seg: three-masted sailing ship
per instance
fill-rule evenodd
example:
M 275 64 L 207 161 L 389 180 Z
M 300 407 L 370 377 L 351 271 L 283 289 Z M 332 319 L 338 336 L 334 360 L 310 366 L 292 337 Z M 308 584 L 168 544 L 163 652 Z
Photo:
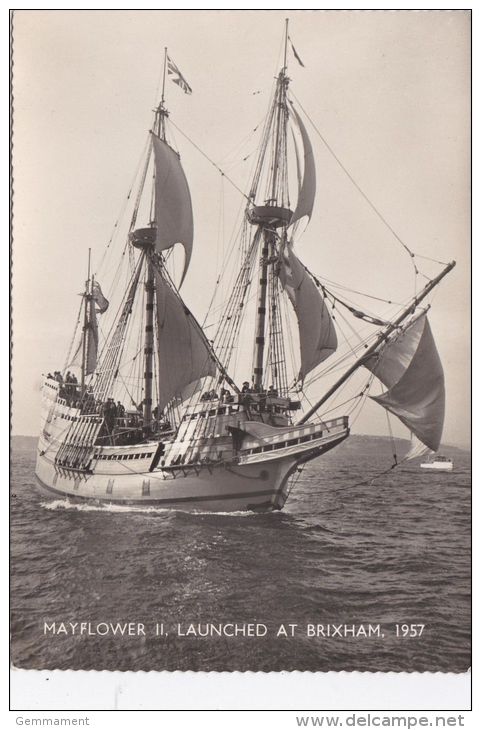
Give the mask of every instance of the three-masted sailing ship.
M 262 130 L 249 191 L 243 194 L 243 218 L 235 244 L 235 266 L 223 290 L 229 293 L 216 312 L 218 320 L 213 338 L 207 316 L 201 324 L 179 293 L 191 261 L 194 238 L 193 209 L 188 181 L 170 133 L 172 124 L 165 102 L 165 72 L 187 94 L 191 89 L 171 58 L 165 53 L 162 99 L 156 108 L 124 249 L 119 253 L 125 274 L 113 277 L 120 292 L 115 309 L 103 294 L 96 274 L 88 273 L 76 330 L 64 369 L 44 377 L 36 475 L 43 488 L 53 495 L 100 502 L 221 511 L 282 509 L 300 467 L 340 444 L 349 434 L 349 413 L 331 415 L 333 400 L 354 374 L 365 371 L 366 382 L 355 402 L 370 397 L 411 430 L 414 455 L 437 450 L 442 436 L 445 397 L 443 371 L 423 304 L 431 291 L 455 264 L 449 263 L 389 319 L 371 315 L 347 302 L 301 261 L 295 242 L 299 232 L 312 217 L 317 186 L 314 151 L 303 114 L 290 92 L 287 60 L 290 41 L 286 26 L 284 56 Z M 370 332 L 346 354 L 341 348 L 334 313 L 343 310 Z M 248 346 L 253 352 L 248 380 L 238 379 L 238 357 Z M 183 272 L 177 285 L 173 271 L 173 248 L 180 244 L 184 251 Z M 317 399 L 305 397 L 308 382 L 322 383 L 325 374 L 328 385 Z M 385 389 L 379 395 L 370 394 L 375 381 Z

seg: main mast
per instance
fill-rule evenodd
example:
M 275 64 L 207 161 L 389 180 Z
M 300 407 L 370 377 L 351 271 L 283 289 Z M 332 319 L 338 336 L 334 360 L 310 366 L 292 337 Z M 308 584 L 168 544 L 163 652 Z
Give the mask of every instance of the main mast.
M 152 416 L 153 376 L 154 354 L 154 317 L 155 295 L 155 281 L 154 266 L 152 260 L 152 255 L 155 245 L 155 236 L 153 235 L 145 247 L 144 254 L 146 265 L 145 292 L 146 290 L 145 307 L 144 356 L 144 396 L 142 405 L 143 421 L 143 435 L 146 439 L 152 432 L 153 421 Z M 165 142 L 165 119 L 168 115 L 164 102 L 165 94 L 165 80 L 167 51 L 165 47 L 162 92 L 162 96 L 159 105 L 155 111 L 155 115 L 152 132 Z M 155 223 L 152 219 L 150 225 L 153 231 L 156 232 Z
M 152 403 L 153 381 L 153 357 L 154 335 L 153 331 L 154 317 L 154 294 L 155 290 L 153 266 L 148 251 L 145 255 L 147 263 L 147 274 L 145 284 L 146 298 L 145 313 L 144 354 L 144 388 L 143 411 L 143 424 L 142 428 L 144 437 L 146 437 L 152 432 Z
M 154 318 L 155 296 L 155 273 L 152 258 L 155 248 L 157 230 L 155 218 L 155 200 L 153 196 L 151 208 L 149 228 L 132 230 L 130 237 L 132 245 L 141 250 L 146 269 L 145 284 L 145 318 L 143 356 L 143 366 L 142 430 L 144 438 L 148 438 L 152 434 L 153 426 L 152 412 L 154 353 Z M 165 81 L 167 54 L 167 50 L 165 47 L 161 101 L 155 110 L 155 114 L 151 132 L 165 142 L 165 120 L 168 115 L 164 102 L 165 96 Z M 145 170 L 138 198 L 140 198 L 152 150 L 151 146 L 144 170 Z M 155 195 L 155 171 L 154 173 L 154 197 Z

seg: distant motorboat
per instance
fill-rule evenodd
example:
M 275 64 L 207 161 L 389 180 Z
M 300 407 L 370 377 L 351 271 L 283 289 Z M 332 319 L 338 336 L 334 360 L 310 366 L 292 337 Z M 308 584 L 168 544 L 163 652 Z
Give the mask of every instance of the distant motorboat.
M 433 455 L 425 461 L 420 464 L 421 468 L 426 469 L 441 471 L 452 471 L 454 466 L 453 459 L 440 455 Z

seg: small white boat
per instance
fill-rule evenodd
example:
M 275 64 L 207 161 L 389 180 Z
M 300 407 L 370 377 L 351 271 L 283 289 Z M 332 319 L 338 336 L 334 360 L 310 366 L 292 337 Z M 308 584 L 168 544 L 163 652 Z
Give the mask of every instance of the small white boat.
M 434 455 L 424 462 L 421 463 L 421 468 L 425 469 L 441 471 L 452 471 L 454 466 L 453 459 L 440 455 Z

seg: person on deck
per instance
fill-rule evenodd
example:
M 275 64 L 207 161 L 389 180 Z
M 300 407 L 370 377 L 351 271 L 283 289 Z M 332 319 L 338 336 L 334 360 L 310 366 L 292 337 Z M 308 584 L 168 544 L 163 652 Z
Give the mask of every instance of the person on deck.
M 223 403 L 227 403 L 232 401 L 234 399 L 233 398 L 229 390 L 225 388 L 222 388 L 221 393 L 221 398 Z
M 70 371 L 67 371 L 65 378 L 65 388 L 66 396 L 69 401 L 73 399 L 74 393 L 74 388 L 72 384 L 73 383 L 72 378 Z
M 107 402 L 104 403 L 102 409 L 105 422 L 108 431 L 111 435 L 115 425 L 116 407 L 114 402 L 112 398 L 108 398 Z

